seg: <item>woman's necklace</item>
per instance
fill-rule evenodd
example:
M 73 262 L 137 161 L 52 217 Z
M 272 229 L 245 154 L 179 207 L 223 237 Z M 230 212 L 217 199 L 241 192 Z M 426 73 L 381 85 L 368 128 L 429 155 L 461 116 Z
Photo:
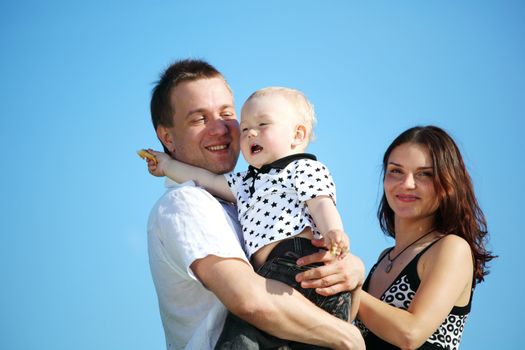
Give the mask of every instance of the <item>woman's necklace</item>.
M 399 253 L 393 258 L 390 257 L 390 253 L 394 250 L 393 249 L 388 252 L 387 257 L 388 261 L 389 261 L 385 269 L 385 272 L 388 273 L 390 272 L 396 259 L 406 250 L 413 245 L 418 242 L 422 239 L 427 236 L 431 233 L 435 231 L 434 227 L 433 229 L 423 235 L 411 243 L 407 246 Z

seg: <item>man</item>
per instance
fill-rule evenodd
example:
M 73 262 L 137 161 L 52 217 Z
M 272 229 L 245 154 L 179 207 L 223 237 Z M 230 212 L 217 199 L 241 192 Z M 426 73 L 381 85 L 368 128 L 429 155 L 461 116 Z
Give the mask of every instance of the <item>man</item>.
M 241 236 L 235 207 L 228 203 L 221 202 L 191 182 L 179 185 L 167 180 L 168 189 L 152 209 L 148 224 L 148 242 L 151 270 L 159 301 L 159 305 L 168 349 L 212 349 L 221 331 L 225 316 L 224 305 L 234 314 L 276 337 L 339 349 L 364 349 L 362 338 L 355 327 L 328 314 L 315 306 L 292 288 L 274 280 L 267 280 L 256 274 L 247 260 L 239 240 Z M 223 76 L 208 63 L 197 60 L 182 60 L 167 69 L 154 89 L 151 104 L 152 121 L 158 137 L 167 153 L 180 161 L 207 169 L 219 174 L 233 170 L 239 155 L 239 128 L 235 113 L 232 93 Z M 341 279 L 342 271 L 334 272 L 334 268 L 311 270 L 302 276 L 309 287 L 328 287 L 325 292 L 338 292 L 342 288 L 353 288 L 362 281 L 364 271 L 358 258 L 350 257 L 357 266 L 354 272 L 358 277 Z

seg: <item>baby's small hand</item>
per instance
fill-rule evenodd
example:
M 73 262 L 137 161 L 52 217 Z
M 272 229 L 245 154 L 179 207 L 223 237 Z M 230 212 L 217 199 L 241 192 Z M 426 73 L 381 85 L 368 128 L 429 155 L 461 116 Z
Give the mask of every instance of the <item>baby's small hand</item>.
M 171 157 L 165 153 L 155 151 L 151 149 L 146 150 L 142 150 L 137 152 L 141 157 L 146 159 L 148 167 L 148 171 L 153 175 L 158 177 L 165 176 L 165 168 L 167 164 Z
M 150 160 L 154 162 L 156 165 L 157 161 L 154 155 L 150 153 L 146 150 L 144 149 L 140 149 L 142 150 L 138 150 L 137 153 L 142 159 Z
M 323 235 L 325 242 L 326 247 L 329 248 L 330 253 L 342 260 L 349 252 L 349 240 L 346 234 L 341 230 L 330 230 Z
M 172 157 L 165 153 L 152 150 L 153 149 L 148 149 L 148 152 L 152 154 L 156 159 L 156 163 L 149 160 L 148 161 L 148 169 L 152 175 L 157 176 L 166 176 L 165 169 L 167 168 L 168 164 L 172 159 Z

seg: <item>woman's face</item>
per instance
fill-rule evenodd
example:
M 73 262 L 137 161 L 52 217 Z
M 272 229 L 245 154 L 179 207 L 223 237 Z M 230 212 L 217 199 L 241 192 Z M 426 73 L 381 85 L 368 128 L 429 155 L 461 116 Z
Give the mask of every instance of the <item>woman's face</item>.
M 434 166 L 430 155 L 427 148 L 419 144 L 409 143 L 405 143 L 394 148 L 389 157 L 385 173 L 384 184 L 384 190 L 388 203 L 395 214 L 396 220 L 416 220 L 426 218 L 434 215 L 438 207 L 438 202 L 433 180 L 434 176 Z

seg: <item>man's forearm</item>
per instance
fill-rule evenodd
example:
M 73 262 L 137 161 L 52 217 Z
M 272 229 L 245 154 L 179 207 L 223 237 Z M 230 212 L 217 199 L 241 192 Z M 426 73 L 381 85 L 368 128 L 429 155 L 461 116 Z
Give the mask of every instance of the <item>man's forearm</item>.
M 275 280 L 265 279 L 254 272 L 250 265 L 241 260 L 208 256 L 193 263 L 191 267 L 195 274 L 207 288 L 213 292 L 230 311 L 260 329 L 280 338 L 338 349 L 365 349 L 362 338 L 354 326 L 327 313 L 316 306 L 291 287 Z
M 292 288 L 274 280 L 264 280 L 265 292 L 260 297 L 265 306 L 264 311 L 256 315 L 246 315 L 246 320 L 269 333 L 281 338 L 288 339 L 310 344 L 328 347 L 335 349 L 364 349 L 363 340 L 358 330 L 351 324 L 335 317 L 317 307 L 298 292 Z

